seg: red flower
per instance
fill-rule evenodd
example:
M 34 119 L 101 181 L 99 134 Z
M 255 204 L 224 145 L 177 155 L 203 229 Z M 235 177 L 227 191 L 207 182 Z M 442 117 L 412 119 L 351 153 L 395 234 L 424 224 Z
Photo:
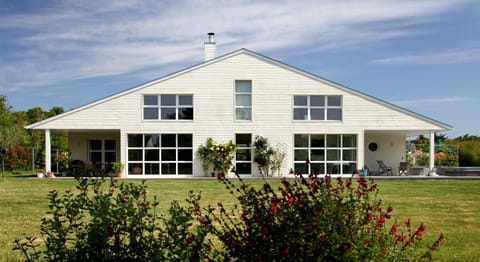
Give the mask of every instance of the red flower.
M 262 230 L 263 234 L 266 235 L 268 234 L 268 228 L 267 227 L 263 227 Z
M 284 252 L 284 254 L 288 256 L 289 252 L 288 246 L 287 248 L 285 248 L 283 252 Z
M 395 224 L 393 225 L 392 226 L 391 231 L 390 231 L 392 235 L 396 235 L 397 230 L 398 226 L 399 225 Z
M 108 237 L 113 237 L 114 233 L 113 227 L 112 226 L 108 226 L 107 231 L 108 231 L 107 234 L 108 232 Z
M 393 209 L 390 205 L 387 210 L 387 213 L 391 213 L 393 210 Z

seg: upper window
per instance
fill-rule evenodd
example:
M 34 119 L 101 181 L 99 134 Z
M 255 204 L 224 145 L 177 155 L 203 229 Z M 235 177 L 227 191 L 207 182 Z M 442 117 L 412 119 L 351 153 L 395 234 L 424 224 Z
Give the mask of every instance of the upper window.
M 143 106 L 143 120 L 193 120 L 193 95 L 144 95 Z
M 312 95 L 308 96 L 304 95 L 294 95 L 293 118 L 295 120 L 342 120 L 342 96 L 334 96 Z
M 235 110 L 236 120 L 252 120 L 252 80 L 235 80 Z

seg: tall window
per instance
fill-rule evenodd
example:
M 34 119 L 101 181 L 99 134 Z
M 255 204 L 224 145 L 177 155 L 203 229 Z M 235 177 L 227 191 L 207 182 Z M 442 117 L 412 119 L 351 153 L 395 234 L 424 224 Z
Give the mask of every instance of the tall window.
M 235 110 L 236 120 L 252 120 L 252 80 L 235 80 Z
M 129 175 L 192 175 L 193 171 L 193 159 L 192 134 L 128 134 L 128 167 Z
M 252 134 L 236 134 L 235 138 L 235 142 L 239 148 L 236 151 L 236 159 L 235 170 L 237 174 L 243 174 L 243 175 L 252 173 Z
M 356 168 L 357 154 L 357 136 L 353 134 L 294 134 L 294 161 L 295 171 L 304 174 L 310 174 L 314 173 L 321 174 L 352 174 Z
M 193 120 L 193 95 L 144 95 L 143 106 L 143 119 L 146 120 Z
M 342 96 L 332 96 L 312 95 L 308 96 L 302 95 L 294 95 L 293 118 L 295 120 L 342 120 Z

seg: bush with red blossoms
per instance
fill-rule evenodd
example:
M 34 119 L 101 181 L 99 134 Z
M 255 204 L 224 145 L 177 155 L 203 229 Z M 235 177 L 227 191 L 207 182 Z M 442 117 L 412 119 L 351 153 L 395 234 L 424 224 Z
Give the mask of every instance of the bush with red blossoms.
M 225 186 L 240 201 L 240 207 L 227 212 L 220 202 L 217 211 L 209 214 L 218 226 L 210 227 L 213 233 L 224 244 L 226 252 L 225 257 L 229 259 L 244 261 L 348 261 L 409 260 L 421 258 L 431 258 L 431 252 L 437 248 L 444 239 L 443 235 L 427 250 L 422 251 L 418 244 L 427 227 L 422 224 L 412 233 L 410 222 L 400 229 L 400 225 L 394 224 L 390 229 L 386 228 L 387 220 L 392 218 L 393 207 L 383 208 L 377 197 L 378 189 L 374 181 L 363 178 L 356 180 L 338 178 L 334 180 L 328 175 L 323 179 L 313 176 L 308 179 L 301 177 L 295 180 L 282 180 L 279 188 L 274 188 L 267 182 L 259 189 L 248 185 L 240 179 L 240 183 L 235 183 L 224 177 L 219 177 Z

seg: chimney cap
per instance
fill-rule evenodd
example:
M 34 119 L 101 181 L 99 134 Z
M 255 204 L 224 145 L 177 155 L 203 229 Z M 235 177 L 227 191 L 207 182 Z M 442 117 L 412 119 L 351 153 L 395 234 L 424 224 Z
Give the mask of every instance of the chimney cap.
M 215 43 L 214 41 L 214 37 L 215 33 L 212 32 L 208 32 L 210 33 L 207 33 L 208 37 L 208 42 L 206 43 Z

